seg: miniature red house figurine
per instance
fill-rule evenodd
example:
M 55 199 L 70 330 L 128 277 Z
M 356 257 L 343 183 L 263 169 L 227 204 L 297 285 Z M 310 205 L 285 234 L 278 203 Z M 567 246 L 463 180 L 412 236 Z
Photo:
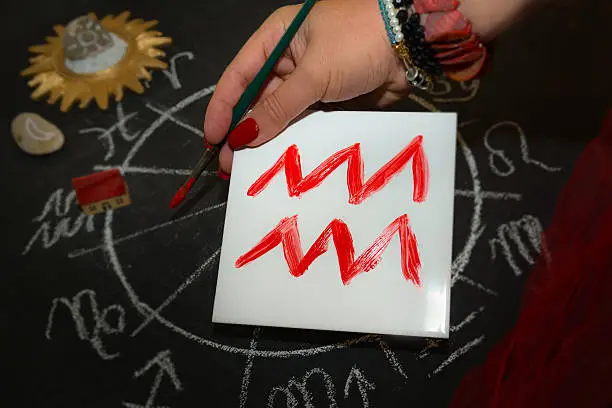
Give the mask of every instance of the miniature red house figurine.
M 129 205 L 131 202 L 126 184 L 119 170 L 117 169 L 112 169 L 107 171 L 99 172 L 90 175 L 74 178 L 72 182 L 79 204 L 84 212 L 90 215 Z

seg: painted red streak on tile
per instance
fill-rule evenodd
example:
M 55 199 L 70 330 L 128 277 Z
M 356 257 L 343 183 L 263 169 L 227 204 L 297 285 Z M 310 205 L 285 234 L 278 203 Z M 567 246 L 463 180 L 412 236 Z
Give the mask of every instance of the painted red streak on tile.
M 346 285 L 358 274 L 372 270 L 380 261 L 384 251 L 395 234 L 398 233 L 401 247 L 401 262 L 403 274 L 406 280 L 412 281 L 415 285 L 420 286 L 419 271 L 421 267 L 416 238 L 409 225 L 408 215 L 404 214 L 393 221 L 356 260 L 352 235 L 346 224 L 338 219 L 334 219 L 324 230 L 304 255 L 297 223 L 297 215 L 285 218 L 256 245 L 249 251 L 238 258 L 235 264 L 237 269 L 259 258 L 277 246 L 282 245 L 285 258 L 291 274 L 295 277 L 301 277 L 314 261 L 328 250 L 329 238 L 333 239 L 336 250 L 342 282 Z
M 264 190 L 274 177 L 278 173 L 284 168 L 289 195 L 293 197 L 297 197 L 322 183 L 324 179 L 345 162 L 348 162 L 347 175 L 347 183 L 350 204 L 358 204 L 362 202 L 374 193 L 381 189 L 412 160 L 413 180 L 413 199 L 417 202 L 423 202 L 427 196 L 429 180 L 429 171 L 428 162 L 422 145 L 423 137 L 419 135 L 412 140 L 406 147 L 382 167 L 364 183 L 364 165 L 361 155 L 360 143 L 358 143 L 337 152 L 323 162 L 307 176 L 303 177 L 299 151 L 296 145 L 290 146 L 271 168 L 262 174 L 250 187 L 247 192 L 247 196 L 256 196 Z

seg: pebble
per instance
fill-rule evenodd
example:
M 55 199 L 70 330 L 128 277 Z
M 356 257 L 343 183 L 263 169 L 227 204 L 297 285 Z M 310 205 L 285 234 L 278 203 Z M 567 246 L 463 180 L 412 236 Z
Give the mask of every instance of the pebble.
M 25 112 L 20 114 L 13 119 L 11 128 L 14 140 L 21 149 L 25 152 L 32 155 L 44 155 L 52 153 L 60 149 L 64 144 L 65 137 L 58 127 L 43 118 L 39 114 Z

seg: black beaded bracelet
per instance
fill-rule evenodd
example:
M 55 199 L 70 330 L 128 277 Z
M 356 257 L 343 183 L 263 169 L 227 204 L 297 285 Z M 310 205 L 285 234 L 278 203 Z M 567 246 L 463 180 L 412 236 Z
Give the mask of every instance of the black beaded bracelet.
M 431 45 L 425 42 L 424 28 L 421 24 L 420 15 L 413 11 L 407 19 L 402 25 L 402 32 L 404 35 L 405 42 L 412 57 L 412 60 L 415 65 L 432 76 L 438 76 L 443 74 L 442 67 L 436 59 Z
M 424 35 L 424 29 L 420 23 L 418 14 L 414 12 L 412 0 L 378 0 L 388 36 L 406 69 L 406 79 L 413 86 L 425 90 L 431 89 L 432 83 L 432 76 L 435 72 L 439 72 L 433 53 L 425 42 Z

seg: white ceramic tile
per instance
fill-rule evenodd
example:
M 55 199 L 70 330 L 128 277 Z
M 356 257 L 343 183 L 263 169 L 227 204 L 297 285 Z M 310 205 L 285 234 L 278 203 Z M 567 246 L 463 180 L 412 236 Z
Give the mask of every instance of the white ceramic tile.
M 233 165 L 213 315 L 213 322 L 447 338 L 449 331 L 450 276 L 452 244 L 456 136 L 456 115 L 448 113 L 362 112 L 316 112 L 291 126 L 275 139 L 260 147 L 236 152 Z M 413 201 L 413 159 L 386 184 L 359 204 L 349 204 L 349 190 L 347 186 L 347 162 L 343 163 L 317 186 L 296 197 L 289 196 L 284 168 L 255 197 L 247 194 L 250 187 L 293 145 L 297 147 L 301 160 L 302 176 L 306 177 L 325 160 L 338 151 L 359 143 L 365 182 L 420 135 L 429 171 L 428 192 L 423 202 Z M 302 276 L 296 277 L 291 274 L 283 249 L 290 246 L 273 241 L 269 250 L 237 269 L 236 261 L 251 250 L 284 219 L 296 217 L 297 230 L 292 230 L 287 221 L 284 235 L 280 233 L 271 238 L 289 237 L 299 231 L 301 254 L 305 253 L 335 218 L 336 233 L 345 225 L 353 238 L 355 261 L 396 218 L 408 217 L 409 228 L 415 236 L 421 265 L 418 273 L 420 285 L 406 279 L 402 271 L 402 248 L 398 233 L 393 234 L 377 265 L 369 271 L 357 274 L 345 285 L 341 278 L 338 256 L 332 235 L 327 240 L 327 250 L 315 259 Z

